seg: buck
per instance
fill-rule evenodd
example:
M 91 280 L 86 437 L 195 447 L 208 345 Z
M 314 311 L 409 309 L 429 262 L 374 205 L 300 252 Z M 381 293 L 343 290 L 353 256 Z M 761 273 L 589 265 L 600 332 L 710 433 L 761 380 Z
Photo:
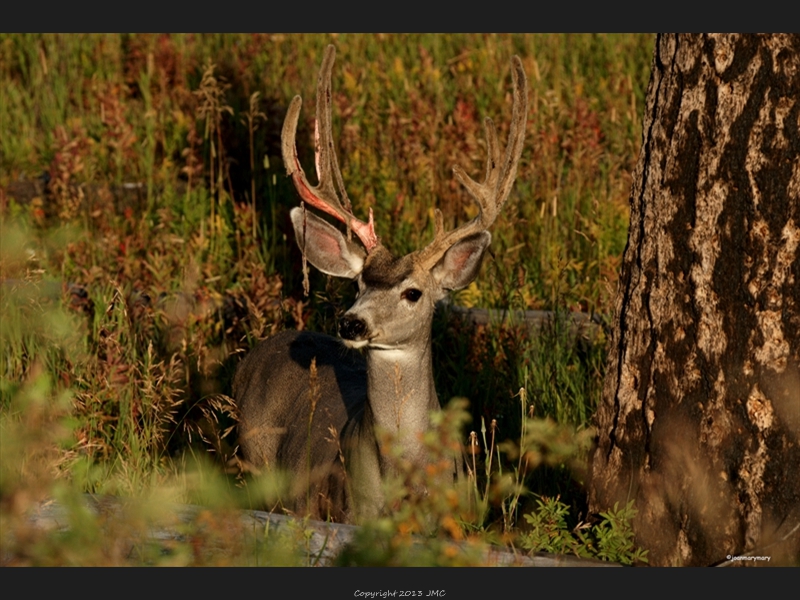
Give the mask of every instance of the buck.
M 318 78 L 315 131 L 315 157 L 318 185 L 310 185 L 298 160 L 295 139 L 302 99 L 297 95 L 290 104 L 282 129 L 282 153 L 285 166 L 303 202 L 345 224 L 346 234 L 302 206 L 292 209 L 290 215 L 298 245 L 309 262 L 326 275 L 357 280 L 358 298 L 338 323 L 339 339 L 318 333 L 284 331 L 258 344 L 243 361 L 234 378 L 233 393 L 240 412 L 239 439 L 245 459 L 256 468 L 282 468 L 290 473 L 303 491 L 284 506 L 302 514 L 346 522 L 358 522 L 377 515 L 384 509 L 383 481 L 393 473 L 393 464 L 381 447 L 381 431 L 391 432 L 403 458 L 422 469 L 430 461 L 420 437 L 429 428 L 431 412 L 441 410 L 434 386 L 431 341 L 431 326 L 436 303 L 451 291 L 464 288 L 475 279 L 492 237 L 488 229 L 494 223 L 512 188 L 523 146 L 527 113 L 527 82 L 519 56 L 512 59 L 513 109 L 508 143 L 502 156 L 494 124 L 488 117 L 484 124 L 488 155 L 483 183 L 476 182 L 455 165 L 454 174 L 480 208 L 476 218 L 450 231 L 444 231 L 442 212 L 435 210 L 435 237 L 427 247 L 396 259 L 376 236 L 372 208 L 365 223 L 354 216 L 337 161 L 331 127 L 331 74 L 336 49 L 327 47 Z M 455 464 L 447 477 L 451 484 L 460 465 Z M 361 244 L 351 240 L 351 231 Z

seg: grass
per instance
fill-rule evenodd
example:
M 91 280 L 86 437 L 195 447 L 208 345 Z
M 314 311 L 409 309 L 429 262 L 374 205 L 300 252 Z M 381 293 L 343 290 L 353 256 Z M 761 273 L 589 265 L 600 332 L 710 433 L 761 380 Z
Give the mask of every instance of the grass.
M 280 482 L 254 483 L 236 472 L 235 410 L 227 394 L 238 359 L 257 341 L 287 326 L 334 332 L 336 319 L 352 302 L 353 286 L 312 272 L 310 298 L 303 295 L 299 253 L 288 225 L 288 210 L 298 202 L 280 160 L 280 130 L 287 103 L 297 93 L 305 99 L 298 132 L 300 159 L 309 166 L 316 75 L 324 46 L 334 42 L 338 52 L 333 74 L 334 132 L 343 175 L 358 215 L 374 207 L 377 232 L 396 254 L 413 250 L 433 238 L 433 207 L 441 208 L 449 225 L 474 217 L 474 208 L 450 174 L 453 163 L 477 174 L 485 161 L 481 119 L 492 116 L 504 141 L 510 119 L 510 55 L 519 53 L 528 75 L 530 92 L 528 134 L 515 188 L 493 231 L 492 249 L 477 281 L 453 299 L 461 305 L 555 310 L 560 317 L 538 336 L 521 325 L 478 327 L 439 315 L 434 326 L 437 389 L 441 398 L 468 397 L 467 430 L 453 433 L 465 442 L 471 428 L 484 449 L 473 471 L 473 501 L 456 528 L 434 519 L 445 536 L 512 541 L 530 526 L 521 515 L 538 510 L 531 492 L 569 505 L 571 529 L 586 519 L 579 445 L 557 460 L 548 460 L 552 440 L 585 436 L 603 384 L 604 341 L 574 343 L 564 325 L 571 309 L 610 315 L 618 265 L 626 238 L 631 171 L 638 154 L 644 91 L 649 73 L 652 35 L 0 35 L 0 342 L 0 416 L 3 429 L 3 472 L 0 507 L 4 525 L 3 551 L 21 564 L 80 564 L 124 562 L 122 551 L 105 551 L 100 532 L 92 541 L 44 537 L 26 529 L 24 513 L 40 499 L 94 492 L 137 497 L 168 489 L 176 501 L 203 500 L 227 507 L 273 504 Z M 155 559 L 147 549 L 140 562 L 215 563 L 191 548 Z M 190 480 L 198 471 L 214 482 L 204 496 Z M 406 531 L 410 513 L 382 531 Z M 450 550 L 443 550 L 420 560 L 435 562 Z M 253 563 L 243 548 L 240 562 Z

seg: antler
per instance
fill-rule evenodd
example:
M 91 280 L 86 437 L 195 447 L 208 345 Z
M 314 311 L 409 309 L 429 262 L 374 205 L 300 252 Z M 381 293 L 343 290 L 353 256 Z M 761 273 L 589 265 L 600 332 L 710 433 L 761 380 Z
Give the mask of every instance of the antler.
M 329 45 L 325 52 L 318 79 L 315 130 L 315 163 L 318 181 L 318 186 L 311 186 L 307 179 L 298 159 L 295 140 L 297 126 L 302 100 L 300 96 L 294 97 L 287 112 L 282 131 L 282 155 L 287 174 L 291 176 L 298 192 L 304 201 L 345 223 L 358 237 L 369 252 L 378 245 L 378 239 L 375 233 L 372 209 L 370 207 L 369 220 L 365 223 L 355 218 L 350 201 L 346 193 L 334 146 L 331 122 L 331 73 L 335 57 L 335 46 Z M 344 199 L 344 206 L 340 200 L 336 190 L 337 185 Z
M 479 214 L 474 219 L 451 231 L 444 233 L 442 212 L 438 209 L 435 210 L 435 236 L 433 241 L 425 248 L 420 251 L 418 256 L 421 263 L 425 268 L 432 268 L 452 246 L 461 240 L 488 229 L 495 221 L 509 194 L 516 177 L 517 166 L 523 149 L 527 116 L 527 82 L 520 58 L 516 55 L 512 59 L 513 98 L 512 121 L 502 167 L 495 126 L 490 118 L 485 119 L 484 126 L 487 144 L 486 174 L 483 183 L 479 184 L 471 178 L 457 165 L 453 167 L 454 176 L 468 191 L 479 207 Z

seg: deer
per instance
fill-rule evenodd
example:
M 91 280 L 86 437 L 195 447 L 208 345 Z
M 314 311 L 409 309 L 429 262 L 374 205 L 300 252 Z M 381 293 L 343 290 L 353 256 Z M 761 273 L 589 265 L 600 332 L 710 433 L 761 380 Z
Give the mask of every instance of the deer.
M 445 232 L 442 211 L 434 210 L 434 238 L 425 248 L 395 258 L 376 235 L 372 207 L 366 221 L 356 219 L 344 186 L 333 139 L 331 113 L 331 77 L 336 50 L 331 44 L 325 51 L 317 82 L 315 144 L 316 187 L 309 182 L 298 159 L 295 137 L 303 99 L 295 95 L 287 111 L 281 134 L 282 158 L 302 203 L 290 211 L 291 223 L 304 260 L 326 275 L 357 281 L 356 301 L 338 321 L 338 338 L 319 333 L 286 330 L 258 343 L 239 365 L 233 381 L 233 396 L 239 410 L 239 444 L 246 463 L 257 469 L 284 469 L 303 491 L 282 507 L 297 514 L 346 523 L 361 523 L 386 511 L 383 484 L 394 472 L 393 464 L 382 447 L 380 432 L 390 432 L 401 453 L 415 467 L 424 468 L 430 459 L 421 438 L 430 426 L 432 413 L 441 410 L 434 384 L 431 333 L 435 305 L 453 291 L 465 288 L 476 278 L 492 237 L 489 230 L 503 207 L 514 184 L 524 142 L 527 117 L 527 79 L 519 56 L 512 57 L 513 103 L 510 130 L 505 151 L 501 151 L 492 119 L 484 119 L 487 156 L 484 180 L 477 183 L 458 166 L 452 167 L 455 178 L 463 185 L 480 210 L 474 219 Z M 315 208 L 345 225 L 345 233 L 307 208 Z M 462 463 L 454 458 L 453 471 L 444 475 L 453 486 Z

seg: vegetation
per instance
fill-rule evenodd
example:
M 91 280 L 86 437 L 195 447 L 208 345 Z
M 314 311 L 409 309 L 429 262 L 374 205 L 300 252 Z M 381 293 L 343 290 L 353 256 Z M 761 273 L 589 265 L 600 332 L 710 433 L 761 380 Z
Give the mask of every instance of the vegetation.
M 298 202 L 280 160 L 280 131 L 285 108 L 296 93 L 306 99 L 298 133 L 301 161 L 311 164 L 316 74 L 325 44 L 337 45 L 333 118 L 341 168 L 357 215 L 375 210 L 377 232 L 397 254 L 407 252 L 432 239 L 434 206 L 453 223 L 473 217 L 474 207 L 450 174 L 454 163 L 474 174 L 484 167 L 483 117 L 492 116 L 503 139 L 510 115 L 510 55 L 520 54 L 529 79 L 530 103 L 527 143 L 510 201 L 493 229 L 492 252 L 476 282 L 453 299 L 457 305 L 555 310 L 559 317 L 535 336 L 524 324 L 478 326 L 442 313 L 434 327 L 439 398 L 465 397 L 449 421 L 467 427 L 431 432 L 432 448 L 457 448 L 475 429 L 466 487 L 458 497 L 430 494 L 422 506 L 400 502 L 392 518 L 369 527 L 342 561 L 354 565 L 381 555 L 385 564 L 464 564 L 480 557 L 450 559 L 454 540 L 478 546 L 488 541 L 581 554 L 573 542 L 546 542 L 535 530 L 542 520 L 579 536 L 587 516 L 581 480 L 592 415 L 599 397 L 604 363 L 603 337 L 575 342 L 566 325 L 572 309 L 608 316 L 626 234 L 628 191 L 640 140 L 640 119 L 652 48 L 652 36 L 450 35 L 1 35 L 0 42 L 0 412 L 2 455 L 0 494 L 3 562 L 15 564 L 190 564 L 303 562 L 303 557 L 261 544 L 256 551 L 236 532 L 220 527 L 231 507 L 274 507 L 282 485 L 281 477 L 253 478 L 238 468 L 230 379 L 241 356 L 259 340 L 285 327 L 330 331 L 353 298 L 352 285 L 312 273 L 312 295 L 303 296 L 300 255 L 288 226 L 288 210 Z M 184 539 L 156 552 L 146 543 L 112 546 L 123 529 L 133 541 L 162 519 L 165 500 L 209 506 L 185 527 Z M 84 492 L 147 499 L 124 519 L 100 519 L 85 512 L 79 499 Z M 69 508 L 69 532 L 35 529 L 25 516 L 38 502 L 57 497 Z M 593 554 L 613 560 L 643 559 L 630 545 Z M 413 534 L 434 536 L 426 551 L 404 543 Z M 630 516 L 629 507 L 593 525 L 613 527 Z M 366 551 L 382 542 L 391 554 Z M 234 545 L 236 551 L 214 552 L 222 544 Z

